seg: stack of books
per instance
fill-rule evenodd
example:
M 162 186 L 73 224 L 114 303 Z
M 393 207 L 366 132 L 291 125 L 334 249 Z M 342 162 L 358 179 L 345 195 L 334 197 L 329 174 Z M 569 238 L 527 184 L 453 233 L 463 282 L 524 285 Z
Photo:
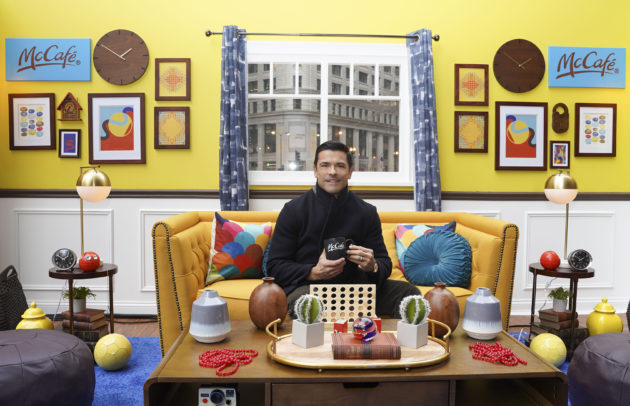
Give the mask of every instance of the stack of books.
M 536 335 L 544 333 L 551 333 L 556 335 L 562 339 L 565 345 L 569 346 L 571 327 L 571 317 L 572 311 L 557 312 L 550 309 L 543 309 L 539 311 L 539 322 L 534 322 L 530 329 L 530 339 L 533 339 Z M 575 347 L 588 336 L 588 328 L 579 325 L 576 311 L 574 322 L 575 330 Z
M 97 341 L 103 336 L 108 334 L 108 325 L 104 310 L 87 308 L 85 311 L 79 312 L 74 312 L 73 316 L 74 331 L 74 335 L 84 341 L 92 351 Z M 64 332 L 70 333 L 70 314 L 68 310 L 62 312 L 62 327 Z

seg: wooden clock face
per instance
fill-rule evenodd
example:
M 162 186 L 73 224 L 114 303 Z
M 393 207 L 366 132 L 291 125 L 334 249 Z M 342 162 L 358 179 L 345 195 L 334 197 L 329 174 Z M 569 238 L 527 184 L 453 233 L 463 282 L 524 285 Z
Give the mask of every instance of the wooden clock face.
M 526 92 L 536 87 L 541 81 L 545 73 L 546 66 L 544 57 L 539 48 L 531 42 L 523 39 L 514 39 L 503 44 L 498 50 L 495 55 L 493 63 L 493 70 L 496 80 L 507 90 L 518 93 Z
M 131 83 L 135 81 L 141 77 L 147 69 L 149 61 L 149 55 L 147 47 L 144 41 L 138 35 L 131 31 L 122 29 L 118 29 L 110 32 L 101 37 L 94 48 L 93 55 L 93 62 L 96 70 L 101 77 L 108 82 L 118 85 L 123 85 Z

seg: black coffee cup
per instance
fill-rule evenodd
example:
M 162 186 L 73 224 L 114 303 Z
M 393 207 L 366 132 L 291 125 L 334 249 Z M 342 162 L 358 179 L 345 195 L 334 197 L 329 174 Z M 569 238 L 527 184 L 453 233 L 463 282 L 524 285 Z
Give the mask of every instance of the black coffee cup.
M 347 258 L 347 252 L 349 245 L 354 244 L 353 239 L 347 239 L 344 237 L 337 237 L 324 240 L 324 244 L 326 255 L 327 260 L 335 260 L 341 258 Z

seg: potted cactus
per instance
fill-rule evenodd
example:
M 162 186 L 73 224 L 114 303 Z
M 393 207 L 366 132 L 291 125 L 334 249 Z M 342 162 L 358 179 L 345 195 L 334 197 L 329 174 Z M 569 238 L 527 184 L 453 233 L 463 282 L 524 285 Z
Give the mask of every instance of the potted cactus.
M 401 345 L 412 348 L 418 348 L 427 344 L 428 340 L 428 325 L 427 318 L 430 311 L 430 304 L 425 298 L 420 295 L 411 295 L 404 298 L 400 303 L 399 312 L 402 318 L 397 325 L 397 339 Z
M 325 306 L 319 297 L 310 294 L 306 294 L 299 297 L 295 303 L 294 309 L 297 319 L 293 320 L 292 329 L 292 342 L 297 345 L 303 348 L 310 348 L 324 344 L 324 324 L 321 320 L 325 310 Z

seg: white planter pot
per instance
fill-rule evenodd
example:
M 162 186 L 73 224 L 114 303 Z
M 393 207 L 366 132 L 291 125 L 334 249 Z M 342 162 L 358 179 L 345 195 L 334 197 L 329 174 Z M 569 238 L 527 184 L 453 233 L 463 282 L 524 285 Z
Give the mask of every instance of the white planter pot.
M 310 348 L 322 345 L 324 344 L 324 322 L 320 322 L 309 324 L 305 324 L 298 320 L 293 320 L 292 327 L 292 342 L 297 345 L 303 348 Z
M 416 349 L 427 344 L 428 342 L 428 321 L 417 325 L 407 323 L 401 320 L 397 324 L 397 338 L 400 344 L 403 346 Z
M 74 313 L 86 311 L 86 300 L 85 298 L 83 299 L 73 299 L 73 311 Z
M 567 308 L 567 300 L 555 299 L 554 297 L 552 307 L 553 311 L 560 312 L 565 312 Z

